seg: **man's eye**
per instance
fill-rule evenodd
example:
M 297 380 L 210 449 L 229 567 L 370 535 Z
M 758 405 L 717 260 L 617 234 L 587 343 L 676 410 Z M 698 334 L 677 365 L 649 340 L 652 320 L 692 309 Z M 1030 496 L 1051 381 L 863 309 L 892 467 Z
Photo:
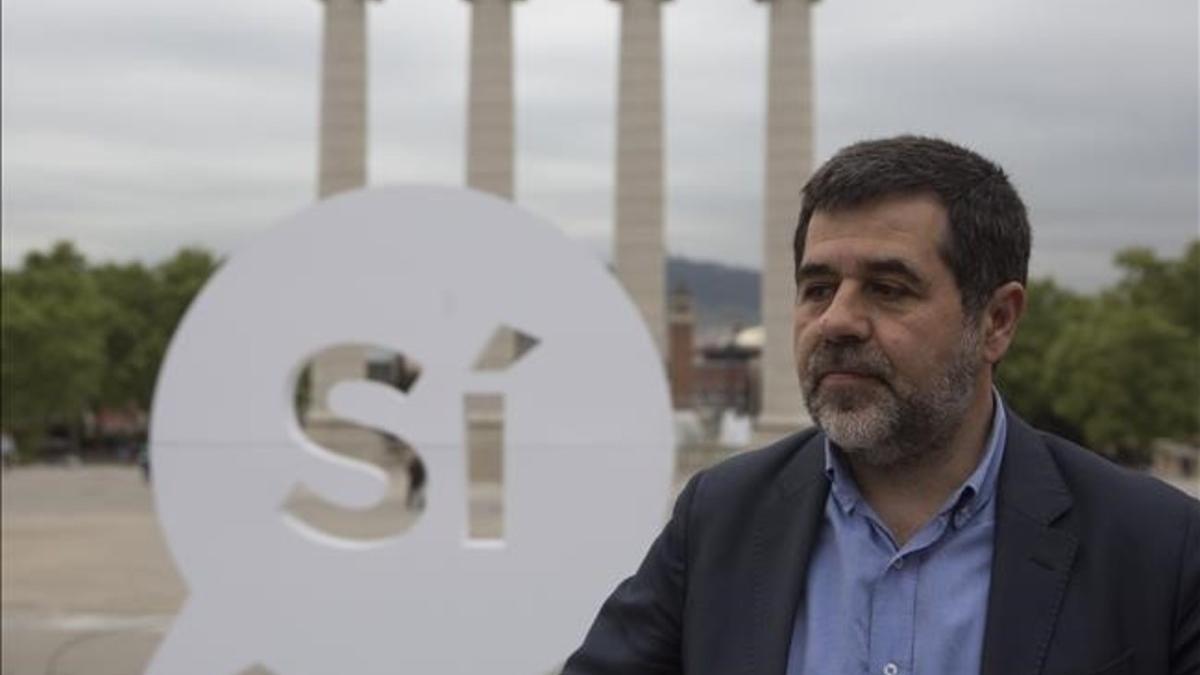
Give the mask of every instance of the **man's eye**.
M 832 296 L 834 288 L 833 284 L 821 283 L 808 284 L 803 287 L 801 291 L 801 298 L 808 301 L 822 301 Z
M 869 286 L 870 291 L 876 296 L 887 299 L 896 299 L 908 295 L 907 289 L 899 285 L 887 283 L 874 283 Z

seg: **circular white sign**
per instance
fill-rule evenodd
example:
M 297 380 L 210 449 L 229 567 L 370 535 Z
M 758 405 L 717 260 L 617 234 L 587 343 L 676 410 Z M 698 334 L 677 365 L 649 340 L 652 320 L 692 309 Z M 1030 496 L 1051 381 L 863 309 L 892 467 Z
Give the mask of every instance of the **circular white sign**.
M 321 202 L 266 233 L 225 262 L 189 309 L 170 347 L 159 377 L 151 428 L 153 482 L 160 522 L 190 595 L 151 665 L 151 673 L 237 673 L 257 663 L 282 675 L 353 673 L 476 673 L 530 675 L 548 671 L 578 644 L 605 594 L 634 567 L 661 523 L 669 489 L 673 452 L 669 395 L 662 362 L 636 309 L 604 266 L 550 225 L 502 200 L 464 189 L 404 187 L 355 192 Z M 420 377 L 407 392 L 364 381 L 335 386 L 328 403 L 337 416 L 400 438 L 416 451 L 429 474 L 425 511 L 412 527 L 394 536 L 359 542 L 322 533 L 288 513 L 285 502 L 300 487 L 346 509 L 368 508 L 386 492 L 388 476 L 376 467 L 332 452 L 307 437 L 292 409 L 298 372 L 312 355 L 332 346 L 369 345 L 409 356 L 421 365 Z M 504 540 L 484 547 L 469 540 L 464 398 L 479 392 L 503 396 Z M 536 339 L 536 345 L 508 368 L 487 373 L 472 368 L 488 341 L 504 325 Z

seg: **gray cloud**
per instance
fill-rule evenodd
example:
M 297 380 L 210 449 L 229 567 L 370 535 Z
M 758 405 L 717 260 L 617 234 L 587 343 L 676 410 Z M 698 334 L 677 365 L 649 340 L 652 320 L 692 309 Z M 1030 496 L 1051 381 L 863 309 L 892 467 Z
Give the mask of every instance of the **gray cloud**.
M 1195 3 L 1167 2 L 1145 4 L 1074 2 L 959 3 L 938 9 L 944 21 L 914 28 L 912 33 L 894 33 L 875 23 L 852 35 L 866 39 L 854 50 L 843 40 L 818 51 L 821 73 L 853 72 L 855 87 L 835 87 L 825 79 L 819 86 L 830 94 L 821 104 L 821 154 L 863 135 L 914 131 L 942 135 L 970 144 L 1003 164 L 1025 196 L 1035 223 L 1035 269 L 1077 286 L 1092 287 L 1112 279 L 1111 254 L 1128 245 L 1150 245 L 1169 255 L 1197 233 L 1197 67 Z M 826 3 L 829 12 L 851 11 L 854 3 Z
M 262 227 L 310 202 L 313 192 L 321 5 L 315 0 L 191 3 L 126 0 L 119 6 L 75 0 L 5 0 L 3 31 L 3 262 L 14 265 L 27 249 L 68 237 L 99 258 L 158 258 L 185 244 L 200 243 L 226 252 Z M 1112 280 L 1111 253 L 1124 245 L 1145 244 L 1170 254 L 1197 232 L 1197 7 L 1189 0 L 1120 1 L 952 0 L 823 0 L 814 11 L 818 159 L 859 138 L 909 131 L 942 135 L 968 144 L 1004 164 L 1026 198 L 1037 227 L 1034 269 L 1087 289 Z M 759 263 L 767 6 L 747 0 L 688 0 L 664 5 L 670 248 L 690 256 L 754 265 Z M 518 124 L 518 199 L 600 253 L 607 249 L 611 226 L 618 4 L 597 0 L 543 0 L 516 5 Z M 371 5 L 371 180 L 457 184 L 462 181 L 468 3 L 451 0 L 396 0 Z

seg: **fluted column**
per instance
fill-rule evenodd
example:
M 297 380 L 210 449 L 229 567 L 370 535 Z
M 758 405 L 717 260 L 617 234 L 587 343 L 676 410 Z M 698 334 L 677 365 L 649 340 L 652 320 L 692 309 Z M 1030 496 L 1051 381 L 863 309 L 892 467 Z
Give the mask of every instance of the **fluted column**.
M 764 211 L 764 253 L 761 289 L 764 342 L 761 360 L 762 406 L 756 427 L 756 443 L 773 440 L 809 423 L 801 398 L 793 352 L 792 331 L 795 286 L 791 246 L 800 206 L 800 190 L 812 170 L 813 154 L 813 122 L 810 14 L 810 0 L 766 0 L 770 3 L 768 77 L 766 119 Z
M 320 113 L 318 197 L 323 198 L 339 192 L 361 187 L 366 184 L 367 59 L 365 0 L 325 0 Z
M 514 199 L 515 185 L 512 0 L 468 0 L 471 4 L 467 137 L 466 180 L 468 186 L 510 200 Z M 463 404 L 468 427 L 467 442 L 471 469 L 467 478 L 471 519 L 468 528 L 470 538 L 503 538 L 503 402 L 485 397 L 468 397 Z M 517 335 L 511 331 L 495 335 L 475 367 L 495 371 L 507 366 L 518 356 L 519 347 Z M 482 514 L 502 514 L 485 525 Z
M 640 310 L 661 353 L 665 352 L 665 281 L 662 52 L 661 0 L 618 0 L 621 4 L 615 203 L 615 267 L 617 276 Z
M 467 144 L 467 186 L 512 200 L 514 194 L 514 115 L 511 0 L 468 0 L 472 3 L 470 40 Z

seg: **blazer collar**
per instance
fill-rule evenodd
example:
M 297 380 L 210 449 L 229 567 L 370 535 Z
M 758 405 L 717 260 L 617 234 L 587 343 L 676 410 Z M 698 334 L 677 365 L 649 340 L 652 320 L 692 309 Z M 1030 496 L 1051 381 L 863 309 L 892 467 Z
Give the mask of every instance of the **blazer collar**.
M 785 671 L 796 611 L 803 601 L 809 558 L 816 544 L 830 484 L 824 474 L 824 435 L 810 431 L 780 441 L 796 446 L 754 521 L 753 552 L 752 619 L 754 623 L 748 653 L 749 672 L 764 675 L 782 675 Z
M 993 559 L 982 661 L 983 675 L 1033 675 L 1040 673 L 1059 613 L 1079 541 L 1069 522 L 1061 519 L 1072 507 L 1072 498 L 1059 470 L 1039 434 L 1010 411 L 1008 437 L 998 485 Z
M 1059 612 L 1080 538 L 1063 516 L 1072 508 L 1072 497 L 1040 434 L 1009 410 L 1007 437 L 997 490 L 996 529 L 982 661 L 983 675 L 1035 675 L 1040 672 Z M 796 610 L 803 605 L 809 559 L 817 541 L 830 485 L 824 475 L 824 434 L 808 432 L 779 441 L 795 447 L 754 524 L 753 636 L 748 657 L 751 673 L 777 675 L 785 672 Z

